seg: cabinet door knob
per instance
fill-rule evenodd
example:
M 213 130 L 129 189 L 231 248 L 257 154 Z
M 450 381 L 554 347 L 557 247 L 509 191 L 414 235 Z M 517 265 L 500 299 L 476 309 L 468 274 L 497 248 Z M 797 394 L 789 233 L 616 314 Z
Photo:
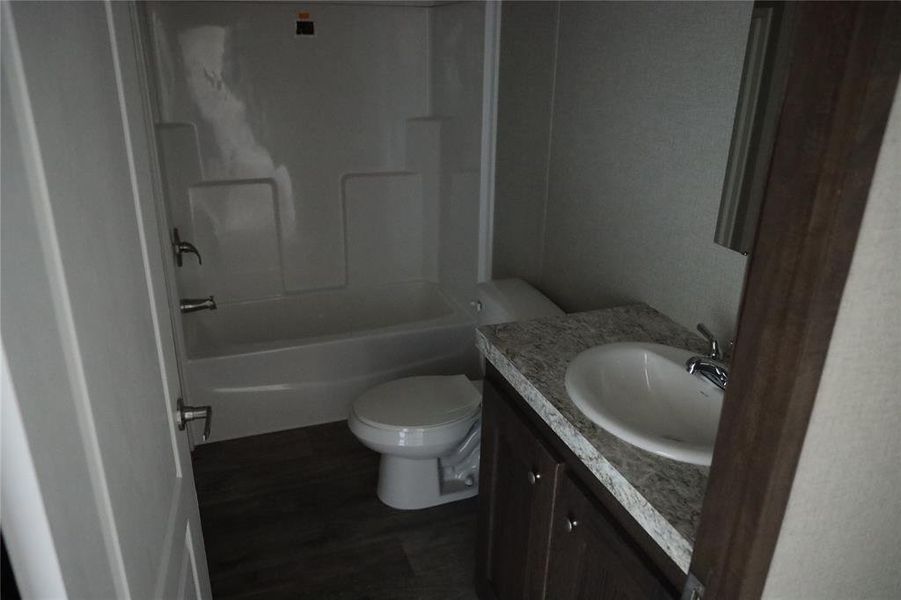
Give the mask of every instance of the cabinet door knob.
M 537 470 L 533 469 L 529 471 L 528 476 L 529 483 L 534 486 L 537 482 L 537 481 L 541 479 L 541 474 Z
M 567 518 L 566 527 L 566 531 L 571 532 L 578 526 L 579 522 L 576 518 L 571 515 Z

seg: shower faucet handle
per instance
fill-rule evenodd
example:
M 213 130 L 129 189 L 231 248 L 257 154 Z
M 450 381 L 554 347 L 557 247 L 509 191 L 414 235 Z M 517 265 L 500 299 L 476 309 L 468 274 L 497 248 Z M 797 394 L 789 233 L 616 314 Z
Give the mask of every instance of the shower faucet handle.
M 178 228 L 173 228 L 173 241 L 172 243 L 177 267 L 183 267 L 183 254 L 191 253 L 197 256 L 199 266 L 202 265 L 202 259 L 200 254 L 196 247 L 191 243 L 180 239 Z

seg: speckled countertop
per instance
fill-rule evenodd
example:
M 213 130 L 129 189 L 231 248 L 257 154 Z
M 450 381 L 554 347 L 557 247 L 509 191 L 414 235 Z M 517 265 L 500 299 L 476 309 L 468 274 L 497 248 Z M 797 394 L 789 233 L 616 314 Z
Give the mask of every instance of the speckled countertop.
M 702 339 L 648 306 L 639 304 L 555 317 L 480 327 L 477 334 L 477 345 L 487 359 L 638 522 L 684 572 L 688 569 L 707 482 L 708 468 L 666 459 L 629 444 L 588 420 L 570 400 L 564 386 L 565 372 L 570 361 L 583 350 L 601 344 L 626 341 L 653 342 L 703 352 L 705 344 Z

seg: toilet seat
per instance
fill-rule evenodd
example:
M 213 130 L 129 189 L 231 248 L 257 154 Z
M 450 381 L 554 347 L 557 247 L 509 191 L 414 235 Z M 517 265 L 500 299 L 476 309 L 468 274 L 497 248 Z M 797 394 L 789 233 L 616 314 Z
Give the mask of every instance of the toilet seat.
M 448 453 L 463 440 L 469 430 L 479 422 L 481 411 L 481 394 L 477 383 L 472 382 L 462 375 L 443 376 L 409 377 L 388 382 L 372 388 L 359 397 L 353 404 L 348 421 L 350 429 L 364 445 L 382 454 L 399 455 L 412 458 L 437 457 Z
M 362 422 L 374 428 L 395 431 L 423 431 L 455 426 L 471 420 L 478 416 L 481 406 L 481 395 L 476 385 L 463 375 L 448 376 L 426 376 L 402 378 L 373 387 L 359 397 L 353 404 L 352 413 Z

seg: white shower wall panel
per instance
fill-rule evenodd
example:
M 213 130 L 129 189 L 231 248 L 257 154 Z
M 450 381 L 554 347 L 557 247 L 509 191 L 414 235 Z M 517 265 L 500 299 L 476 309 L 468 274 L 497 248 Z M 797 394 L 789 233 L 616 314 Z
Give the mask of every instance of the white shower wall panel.
M 193 123 L 159 123 L 156 128 L 157 143 L 167 198 L 178 201 L 169 203 L 169 219 L 180 224 L 186 232 L 190 233 L 190 213 L 186 195 L 189 187 L 205 179 L 200 156 L 197 129 Z
M 423 262 L 425 271 L 431 275 L 433 281 L 437 281 L 439 242 L 439 213 L 442 196 L 442 183 L 444 179 L 442 169 L 443 144 L 447 137 L 444 133 L 447 120 L 442 118 L 425 117 L 407 120 L 406 143 L 407 153 L 406 160 L 407 170 L 419 173 L 422 187 L 421 191 L 423 202 L 423 235 L 427 242 L 423 248 Z
M 426 228 L 421 176 L 415 173 L 349 175 L 344 180 L 345 230 L 347 242 L 347 269 L 349 286 L 371 286 L 386 282 L 427 281 L 435 279 L 435 272 L 428 266 L 426 246 L 435 246 L 435 239 L 426 239 Z
M 431 11 L 430 65 L 431 77 L 431 115 L 448 118 L 451 125 L 448 129 L 447 152 L 448 168 L 454 170 L 479 171 L 481 163 L 481 137 L 484 40 L 484 2 L 460 2 L 435 7 Z
M 476 272 L 478 261 L 478 245 L 476 239 L 478 230 L 479 206 L 477 200 L 479 196 L 480 174 L 478 170 L 452 172 L 441 208 L 440 219 L 442 232 L 449 232 L 441 238 L 439 275 L 442 286 L 446 293 L 464 304 L 475 299 Z
M 446 293 L 465 305 L 476 298 L 475 288 L 478 265 L 478 252 L 482 118 L 482 92 L 484 41 L 484 2 L 463 2 L 437 6 L 431 10 L 430 68 L 431 72 L 431 113 L 442 120 L 439 216 L 438 279 Z
M 203 289 L 215 289 L 218 302 L 237 301 L 284 294 L 278 228 L 278 214 L 274 181 L 269 179 L 206 182 L 189 187 L 189 202 L 193 243 L 202 248 L 206 262 L 197 269 Z M 188 256 L 184 260 L 192 261 L 193 257 Z
M 147 6 L 158 101 L 159 133 L 172 225 L 193 234 L 184 219 L 189 187 L 194 176 L 213 181 L 268 179 L 274 182 L 283 286 L 288 293 L 349 285 L 342 177 L 349 173 L 395 172 L 405 170 L 406 119 L 429 115 L 429 9 L 412 6 L 213 2 L 158 2 Z M 295 35 L 297 11 L 308 11 L 317 31 L 313 37 Z M 190 166 L 173 182 L 170 162 Z M 260 264 L 260 280 L 269 282 L 271 263 Z M 256 297 L 268 295 L 272 289 L 268 284 Z M 196 168 L 190 164 L 192 155 L 201 157 Z M 405 210 L 406 201 L 397 201 L 394 208 Z M 212 285 L 203 293 L 217 293 Z M 186 272 L 179 279 L 191 279 Z

